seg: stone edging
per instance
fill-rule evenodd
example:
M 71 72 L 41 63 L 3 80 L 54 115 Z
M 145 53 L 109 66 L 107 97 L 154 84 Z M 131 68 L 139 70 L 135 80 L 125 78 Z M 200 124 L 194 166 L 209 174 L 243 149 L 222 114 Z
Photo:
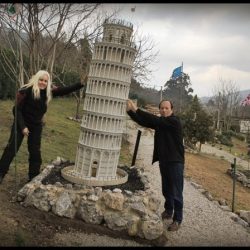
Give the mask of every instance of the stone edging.
M 247 177 L 245 174 L 240 171 L 236 170 L 235 174 L 236 176 L 236 180 L 240 182 L 245 187 L 250 188 L 250 179 L 248 178 Z M 233 178 L 234 176 L 233 170 L 231 169 L 227 169 L 227 172 L 225 172 Z
M 154 191 L 150 190 L 150 186 L 148 182 L 147 176 L 137 169 L 138 173 L 141 177 L 141 179 L 145 185 L 145 190 L 141 190 L 133 192 L 116 188 L 112 190 L 108 189 L 104 190 L 100 187 L 93 187 L 81 184 L 62 184 L 58 182 L 53 185 L 43 185 L 42 181 L 51 171 L 55 165 L 50 164 L 35 178 L 20 189 L 17 196 L 17 200 L 24 206 L 33 206 L 40 210 L 47 212 L 51 212 L 59 216 L 70 218 L 74 218 L 82 220 L 87 223 L 103 225 L 111 229 L 125 232 L 130 236 L 137 236 L 149 240 L 154 240 L 162 237 L 164 229 L 160 211 L 160 200 Z
M 224 211 L 230 212 L 230 216 L 232 220 L 240 224 L 245 227 L 250 227 L 250 211 L 244 210 L 239 210 L 239 212 L 237 213 L 233 213 L 229 207 L 225 199 L 221 199 L 217 200 L 214 199 L 211 193 L 204 189 L 203 189 L 202 185 L 195 183 L 191 178 L 187 178 L 190 182 L 192 186 L 193 186 L 199 191 L 209 200 L 213 202 L 217 205 Z

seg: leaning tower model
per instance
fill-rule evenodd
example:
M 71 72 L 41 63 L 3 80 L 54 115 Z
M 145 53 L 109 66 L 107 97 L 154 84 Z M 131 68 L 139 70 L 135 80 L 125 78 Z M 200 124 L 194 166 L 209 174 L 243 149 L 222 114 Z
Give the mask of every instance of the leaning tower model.
M 62 176 L 66 179 L 74 183 L 100 186 L 121 184 L 127 181 L 128 176 L 126 172 L 118 168 L 122 137 L 123 130 L 126 122 L 126 102 L 128 97 L 131 80 L 132 70 L 132 66 L 134 62 L 136 50 L 135 45 L 131 42 L 131 38 L 133 30 L 132 24 L 119 20 L 105 20 L 103 27 L 103 36 L 101 40 L 95 42 L 93 54 L 89 72 L 85 98 L 84 101 L 83 114 L 80 133 L 74 166 L 67 167 L 62 170 Z

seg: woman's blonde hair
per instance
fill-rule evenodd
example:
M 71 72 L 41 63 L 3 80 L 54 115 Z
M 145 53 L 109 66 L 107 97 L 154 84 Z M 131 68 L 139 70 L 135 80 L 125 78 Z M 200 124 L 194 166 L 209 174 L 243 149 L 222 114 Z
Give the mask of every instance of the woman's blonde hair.
M 38 85 L 38 83 L 39 79 L 45 75 L 47 75 L 48 79 L 48 82 L 46 90 L 47 101 L 47 105 L 51 100 L 52 99 L 51 88 L 51 83 L 50 76 L 48 72 L 44 70 L 39 70 L 36 74 L 32 76 L 27 84 L 23 85 L 23 89 L 24 88 L 32 87 L 32 90 L 34 99 L 40 99 L 40 89 Z

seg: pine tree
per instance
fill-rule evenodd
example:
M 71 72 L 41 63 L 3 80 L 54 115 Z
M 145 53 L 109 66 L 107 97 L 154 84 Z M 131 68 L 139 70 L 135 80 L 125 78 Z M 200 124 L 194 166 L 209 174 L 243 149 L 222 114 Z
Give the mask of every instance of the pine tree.
M 189 75 L 185 73 L 182 73 L 182 76 L 178 78 L 174 79 L 172 78 L 165 83 L 163 93 L 164 98 L 170 100 L 174 103 L 175 110 L 178 114 L 179 113 L 185 110 L 185 107 L 190 103 L 192 99 L 192 95 L 190 94 L 194 91 L 193 90 L 190 86 L 191 84 Z
M 184 122 L 183 127 L 184 136 L 185 144 L 188 146 L 194 147 L 198 141 L 200 143 L 199 148 L 199 152 L 201 149 L 201 145 L 208 141 L 212 140 L 213 136 L 214 136 L 212 126 L 213 124 L 212 117 L 206 113 L 204 109 L 203 109 L 197 96 L 198 95 L 195 95 L 191 103 L 188 107 L 186 111 L 181 116 Z

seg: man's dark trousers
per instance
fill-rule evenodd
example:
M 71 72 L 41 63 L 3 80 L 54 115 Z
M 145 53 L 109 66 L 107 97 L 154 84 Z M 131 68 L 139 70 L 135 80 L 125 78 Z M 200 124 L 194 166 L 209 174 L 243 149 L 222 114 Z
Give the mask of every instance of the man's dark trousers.
M 162 180 L 162 192 L 165 199 L 164 207 L 168 214 L 172 215 L 173 213 L 173 221 L 177 221 L 177 222 L 181 223 L 183 219 L 183 189 L 184 181 L 183 177 L 184 168 L 184 164 L 179 162 L 169 162 L 167 163 L 160 163 L 160 169 Z

